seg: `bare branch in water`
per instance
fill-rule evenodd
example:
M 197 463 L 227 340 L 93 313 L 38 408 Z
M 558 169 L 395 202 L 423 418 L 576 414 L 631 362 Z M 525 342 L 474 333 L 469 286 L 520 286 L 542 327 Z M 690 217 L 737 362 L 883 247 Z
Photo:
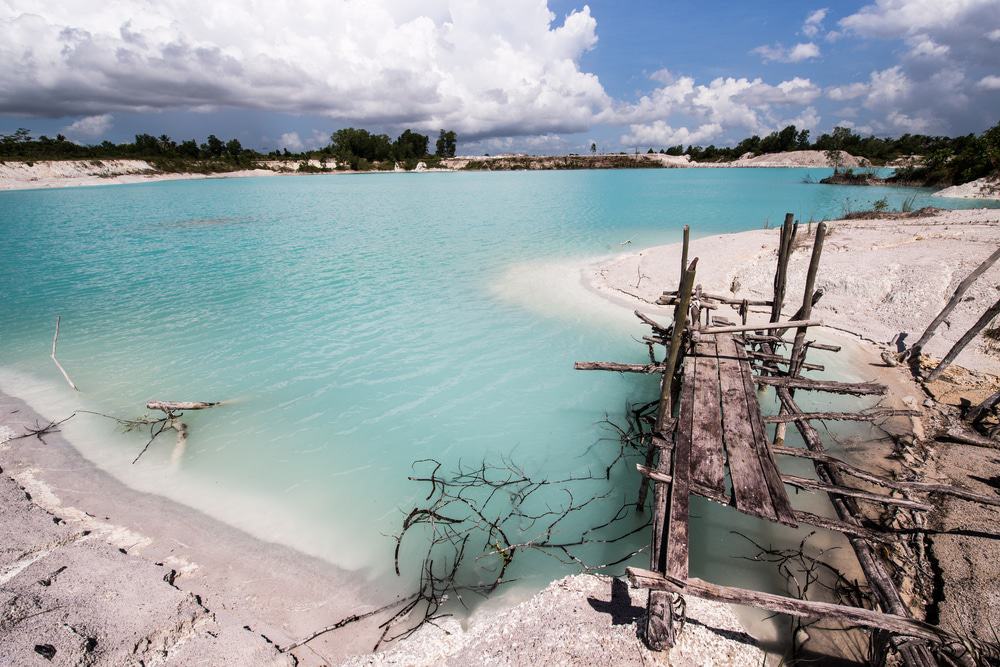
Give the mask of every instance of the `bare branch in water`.
M 44 444 L 49 444 L 45 441 L 44 436 L 51 433 L 56 433 L 60 432 L 59 426 L 73 418 L 77 413 L 75 412 L 62 420 L 54 421 L 50 421 L 43 426 L 37 419 L 34 428 L 27 427 L 25 433 L 9 439 L 13 440 L 32 437 L 35 437 Z
M 627 471 L 645 449 L 651 404 L 626 408 L 626 424 L 622 426 L 607 418 L 599 423 L 610 432 L 597 442 L 614 442 L 613 460 L 596 474 L 590 472 L 554 478 L 535 478 L 509 459 L 467 465 L 460 462 L 450 473 L 441 473 L 445 466 L 436 459 L 415 460 L 409 480 L 429 485 L 424 500 L 405 514 L 400 531 L 395 537 L 394 564 L 396 575 L 403 576 L 410 561 L 403 549 L 404 541 L 419 546 L 417 591 L 378 610 L 351 616 L 290 646 L 299 647 L 319 635 L 398 606 L 379 626 L 382 632 L 374 648 L 411 635 L 427 623 L 433 625 L 451 614 L 455 604 L 466 608 L 469 596 L 485 597 L 512 579 L 511 568 L 521 554 L 536 553 L 583 572 L 606 571 L 629 561 L 649 547 L 635 536 L 649 528 L 649 518 L 635 510 L 634 503 L 624 499 L 624 491 L 610 484 L 613 469 L 622 463 Z M 597 517 L 593 523 L 572 519 L 586 515 Z
M 50 357 L 53 361 L 71 388 L 76 391 L 80 391 L 79 390 L 57 358 L 56 353 L 59 334 L 61 317 L 57 315 L 55 326 L 55 330 L 52 344 Z

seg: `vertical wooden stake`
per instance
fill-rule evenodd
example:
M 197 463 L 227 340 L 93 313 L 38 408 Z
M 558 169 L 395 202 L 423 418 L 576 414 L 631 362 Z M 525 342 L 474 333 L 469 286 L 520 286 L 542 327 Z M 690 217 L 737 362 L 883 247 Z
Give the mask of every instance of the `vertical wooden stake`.
M 684 330 L 686 326 L 698 258 L 694 258 L 685 274 L 680 291 L 678 303 L 675 307 L 674 323 L 668 355 L 665 362 L 664 376 L 665 380 L 661 389 L 660 410 L 657 420 L 656 427 L 657 432 L 662 431 L 663 424 L 672 416 L 672 404 L 671 387 L 673 375 L 676 369 Z
M 785 292 L 787 266 L 793 238 L 793 213 L 787 213 L 784 220 L 779 241 L 777 266 L 774 281 L 774 292 L 770 322 L 776 322 L 780 318 Z
M 687 320 L 695 274 L 695 268 L 698 261 L 696 257 L 686 272 L 679 288 L 679 299 L 675 306 L 672 336 L 665 364 L 662 379 L 659 410 L 652 434 L 653 441 L 647 454 L 646 463 L 652 466 L 656 440 L 665 438 L 662 433 L 672 414 L 672 394 L 673 376 L 679 354 L 682 337 Z M 644 511 L 649 481 L 644 475 L 640 482 L 639 492 L 636 506 L 638 511 Z
M 679 283 L 678 290 L 679 288 L 678 296 L 680 293 L 680 287 L 683 282 L 685 274 L 687 270 L 688 262 L 689 240 L 689 225 L 684 225 L 683 231 L 682 252 Z
M 817 228 L 810 263 L 808 268 L 802 306 L 800 311 L 805 319 L 809 319 L 813 303 L 814 287 L 827 228 L 826 223 L 820 223 Z M 807 327 L 798 327 L 790 356 L 789 376 L 793 377 L 799 374 L 802 361 L 799 357 L 803 355 L 803 346 Z

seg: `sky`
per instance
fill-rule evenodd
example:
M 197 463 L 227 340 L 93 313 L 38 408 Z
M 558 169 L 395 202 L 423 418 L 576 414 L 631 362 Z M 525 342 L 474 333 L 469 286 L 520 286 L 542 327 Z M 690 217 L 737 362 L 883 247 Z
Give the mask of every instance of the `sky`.
M 126 141 L 139 132 L 202 140 L 210 133 L 259 149 L 311 149 L 327 144 L 332 131 L 348 125 L 396 135 L 406 127 L 434 135 L 440 127 L 458 132 L 460 153 L 583 153 L 595 142 L 601 151 L 658 149 L 678 144 L 727 145 L 792 124 L 817 136 L 838 125 L 881 137 L 915 133 L 955 135 L 981 131 L 1000 121 L 1000 0 L 750 1 L 594 0 L 586 4 L 570 0 L 212 0 L 0 0 L 0 134 L 25 126 L 36 135 L 61 133 L 79 142 Z

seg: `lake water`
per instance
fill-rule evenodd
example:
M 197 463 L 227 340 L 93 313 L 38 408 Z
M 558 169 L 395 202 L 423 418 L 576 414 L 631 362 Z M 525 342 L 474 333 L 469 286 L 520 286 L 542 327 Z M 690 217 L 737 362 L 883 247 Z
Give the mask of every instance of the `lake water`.
M 927 191 L 822 186 L 802 183 L 807 174 L 820 179 L 827 170 L 783 169 L 396 174 L 208 180 L 0 193 L 0 306 L 0 390 L 25 397 L 52 418 L 80 407 L 129 418 L 143 413 L 145 400 L 227 400 L 225 407 L 185 416 L 191 428 L 187 450 L 173 463 L 173 435 L 167 433 L 135 466 L 130 463 L 146 439 L 97 416 L 79 416 L 64 429 L 85 455 L 132 486 L 170 496 L 269 540 L 282 542 L 373 578 L 391 572 L 394 535 L 407 511 L 425 496 L 428 487 L 407 480 L 414 459 L 435 458 L 447 466 L 508 457 L 534 476 L 561 476 L 601 469 L 612 454 L 607 446 L 590 447 L 605 433 L 597 424 L 606 413 L 618 418 L 627 400 L 650 399 L 655 389 L 648 379 L 573 372 L 575 359 L 644 360 L 645 348 L 629 338 L 644 333 L 637 321 L 581 289 L 573 265 L 619 251 L 629 238 L 633 248 L 679 240 L 681 226 L 689 223 L 695 236 L 773 226 L 790 210 L 802 220 L 834 218 L 886 196 L 894 209 L 915 192 L 918 204 L 951 207 L 983 203 L 932 199 Z M 719 512 L 697 505 L 705 529 L 693 529 L 693 573 L 732 581 L 734 545 Z M 534 587 L 568 571 L 554 560 L 521 560 L 514 573 Z M 77 395 L 67 387 L 48 357 L 55 316 L 63 318 L 58 356 L 82 391 Z M 635 476 L 624 474 L 611 504 L 634 495 Z

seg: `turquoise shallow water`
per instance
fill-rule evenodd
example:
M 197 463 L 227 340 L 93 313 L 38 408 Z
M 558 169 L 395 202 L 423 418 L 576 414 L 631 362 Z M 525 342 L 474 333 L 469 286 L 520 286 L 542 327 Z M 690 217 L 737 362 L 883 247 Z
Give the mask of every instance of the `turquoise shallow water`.
M 534 474 L 573 474 L 600 466 L 608 450 L 587 450 L 602 434 L 595 422 L 653 391 L 648 381 L 573 372 L 575 359 L 643 360 L 644 348 L 629 340 L 642 329 L 571 293 L 577 278 L 560 268 L 621 250 L 627 238 L 637 247 L 678 240 L 683 223 L 699 235 L 761 227 L 794 210 L 802 220 L 832 218 L 886 196 L 893 208 L 915 191 L 918 205 L 963 206 L 962 200 L 932 200 L 926 191 L 804 185 L 807 172 L 819 179 L 825 170 L 730 169 L 506 173 L 450 173 L 214 180 L 0 193 L 0 306 L 0 390 L 27 398 L 53 418 L 79 407 L 136 417 L 147 399 L 234 401 L 219 410 L 188 415 L 192 433 L 184 455 L 173 463 L 170 438 L 158 442 L 136 466 L 129 463 L 144 441 L 140 434 L 119 434 L 107 420 L 80 416 L 65 429 L 86 455 L 133 486 L 163 493 L 269 539 L 283 542 L 373 576 L 390 570 L 393 534 L 407 511 L 427 490 L 407 480 L 412 460 L 433 456 L 446 464 L 510 456 Z M 83 392 L 74 396 L 48 358 L 55 315 L 63 317 L 59 357 Z M 713 538 L 696 551 L 695 571 L 727 556 L 725 540 Z M 532 561 L 520 574 L 536 584 L 565 571 L 555 562 Z M 557 266 L 524 281 L 517 267 Z

